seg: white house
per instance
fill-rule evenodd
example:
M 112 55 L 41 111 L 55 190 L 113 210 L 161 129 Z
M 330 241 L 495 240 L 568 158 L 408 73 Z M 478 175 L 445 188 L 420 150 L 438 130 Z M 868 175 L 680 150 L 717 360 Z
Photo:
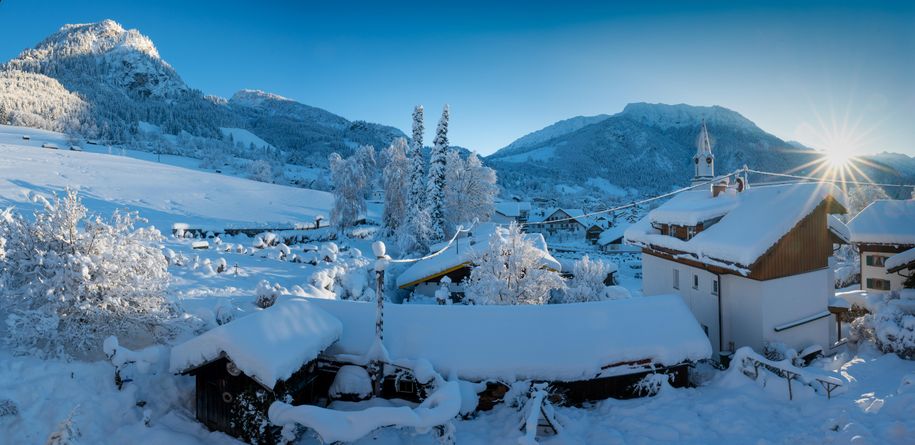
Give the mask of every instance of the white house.
M 743 181 L 740 188 L 718 184 L 711 188 L 681 193 L 651 212 L 624 232 L 626 241 L 643 248 L 643 291 L 646 296 L 675 293 L 683 297 L 707 333 L 716 352 L 731 351 L 746 345 L 760 351 L 768 342 L 780 342 L 799 351 L 816 344 L 826 350 L 837 340 L 834 319 L 828 308 L 829 298 L 834 294 L 834 278 L 830 263 L 834 238 L 829 229 L 828 214 L 845 212 L 836 189 L 820 184 L 800 184 L 747 187 Z M 715 174 L 697 169 L 697 174 Z
M 851 241 L 856 247 L 860 255 L 862 290 L 896 290 L 901 288 L 907 277 L 902 271 L 889 272 L 885 266 L 886 260 L 894 255 L 915 247 L 915 200 L 878 200 L 872 203 L 847 223 L 851 234 Z
M 531 202 L 513 201 L 494 202 L 494 213 L 490 221 L 500 224 L 509 224 L 513 221 L 522 224 L 527 222 L 531 211 Z

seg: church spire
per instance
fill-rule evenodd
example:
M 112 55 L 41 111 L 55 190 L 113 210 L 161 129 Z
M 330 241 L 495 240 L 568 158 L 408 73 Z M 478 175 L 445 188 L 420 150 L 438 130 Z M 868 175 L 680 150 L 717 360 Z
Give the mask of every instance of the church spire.
M 703 119 L 702 125 L 697 143 L 697 152 L 693 158 L 695 170 L 694 176 L 692 180 L 693 184 L 695 184 L 710 180 L 715 177 L 714 170 L 714 156 L 712 152 L 710 139 L 707 127 Z

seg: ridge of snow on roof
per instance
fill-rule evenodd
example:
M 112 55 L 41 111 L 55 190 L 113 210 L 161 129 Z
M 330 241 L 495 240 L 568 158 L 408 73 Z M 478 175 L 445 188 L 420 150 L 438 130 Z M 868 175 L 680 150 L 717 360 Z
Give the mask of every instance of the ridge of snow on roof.
M 686 253 L 705 263 L 727 268 L 743 273 L 824 200 L 831 197 L 844 205 L 843 197 L 835 187 L 820 183 L 803 183 L 752 187 L 739 194 L 731 188 L 713 199 L 709 190 L 698 190 L 681 193 L 651 212 L 645 217 L 625 231 L 625 238 L 631 243 L 645 247 L 655 246 Z M 650 223 L 661 222 L 691 225 L 722 215 L 721 220 L 700 232 L 687 242 L 672 236 L 662 235 Z
M 907 200 L 880 200 L 874 201 L 853 218 L 847 224 L 851 232 L 851 238 L 853 243 L 898 244 L 915 244 L 915 199 Z
M 828 215 L 828 226 L 831 232 L 834 234 L 840 239 L 846 243 L 850 243 L 851 238 L 850 231 L 846 224 L 842 222 L 839 218 L 834 215 Z
M 314 359 L 342 335 L 343 326 L 340 321 L 305 298 L 289 296 L 281 296 L 274 305 L 257 313 L 240 318 L 215 328 L 172 348 L 170 360 L 170 372 L 182 372 L 216 360 L 225 355 L 244 373 L 269 388 L 273 388 L 277 382 L 288 378 L 305 364 Z
M 456 240 L 454 245 L 440 255 L 414 263 L 397 277 L 397 287 L 404 287 L 415 282 L 450 270 L 472 261 L 486 251 L 489 245 L 489 238 L 499 230 L 505 230 L 492 223 L 484 223 L 476 226 L 470 236 Z M 540 233 L 526 233 L 525 237 L 533 242 L 534 246 L 544 254 L 541 260 L 541 266 L 555 270 L 561 270 L 561 265 L 548 251 L 546 241 Z M 433 250 L 440 248 L 433 245 Z
M 503 201 L 501 202 L 494 203 L 495 211 L 498 213 L 508 217 L 519 217 L 523 211 L 531 211 L 531 206 L 530 202 Z
M 710 357 L 712 351 L 708 338 L 682 299 L 676 294 L 600 302 L 546 305 L 478 305 L 385 305 L 384 344 L 392 358 L 427 359 L 442 376 L 456 373 L 459 378 L 474 381 L 501 379 L 508 381 L 531 379 L 574 381 L 594 378 L 607 366 L 648 359 L 658 365 L 669 366 Z M 375 303 L 313 299 L 315 304 L 343 321 L 345 328 L 341 339 L 327 350 L 328 354 L 364 355 L 372 345 L 375 335 Z
M 893 272 L 896 270 L 900 270 L 909 264 L 915 262 L 915 248 L 912 248 L 892 256 L 885 261 L 885 267 L 888 271 Z

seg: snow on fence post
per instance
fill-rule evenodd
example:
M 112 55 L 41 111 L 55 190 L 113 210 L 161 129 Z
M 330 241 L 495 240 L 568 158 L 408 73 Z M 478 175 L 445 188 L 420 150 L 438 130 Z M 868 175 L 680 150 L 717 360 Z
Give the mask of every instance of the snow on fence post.
M 383 331 L 384 289 L 384 274 L 389 258 L 386 254 L 386 245 L 381 241 L 375 241 L 372 245 L 373 252 L 376 257 L 375 269 L 376 285 L 376 325 L 375 323 L 376 343 L 379 346 L 383 346 Z M 383 379 L 383 363 L 380 357 L 375 357 L 372 364 L 372 368 L 374 373 L 374 395 L 379 396 L 381 392 L 381 388 Z

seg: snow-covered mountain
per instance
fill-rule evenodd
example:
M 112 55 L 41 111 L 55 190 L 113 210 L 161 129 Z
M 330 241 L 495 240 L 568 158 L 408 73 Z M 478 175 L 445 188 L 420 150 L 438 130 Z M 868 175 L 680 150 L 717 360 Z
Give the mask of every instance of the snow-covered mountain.
M 568 132 L 553 130 L 563 127 L 562 122 L 546 128 L 534 142 L 519 140 L 489 156 L 485 161 L 498 171 L 501 184 L 510 193 L 532 196 L 567 205 L 598 205 L 603 202 L 627 199 L 620 193 L 641 194 L 662 192 L 687 184 L 692 176 L 691 158 L 696 152 L 696 142 L 703 120 L 707 124 L 712 140 L 717 173 L 731 172 L 745 165 L 764 171 L 810 173 L 812 168 L 798 168 L 818 158 L 817 151 L 788 143 L 766 132 L 737 112 L 718 106 L 704 107 L 698 106 L 636 103 L 627 105 L 620 113 Z M 864 166 L 864 170 L 872 179 L 891 182 L 911 181 L 911 172 Z
M 559 137 L 578 130 L 584 127 L 602 121 L 611 116 L 604 114 L 593 116 L 579 116 L 559 121 L 544 128 L 530 133 L 516 140 L 501 150 L 506 154 L 510 154 L 514 152 L 523 152 L 525 148 Z
M 158 149 L 203 158 L 202 150 L 213 150 L 214 142 L 225 141 L 227 133 L 220 128 L 236 128 L 246 130 L 283 152 L 290 162 L 322 164 L 331 151 L 347 152 L 364 143 L 380 147 L 405 134 L 396 129 L 376 124 L 349 120 L 319 108 L 311 107 L 273 94 L 252 90 L 239 91 L 230 100 L 209 96 L 186 85 L 176 71 L 162 58 L 151 40 L 136 30 L 127 30 L 111 19 L 99 23 L 68 25 L 0 67 L 0 123 L 29 126 L 118 143 L 154 146 Z M 222 144 L 221 150 L 240 156 L 249 148 L 237 143 Z M 168 135 L 191 135 L 179 143 L 173 138 L 157 138 L 150 127 Z

